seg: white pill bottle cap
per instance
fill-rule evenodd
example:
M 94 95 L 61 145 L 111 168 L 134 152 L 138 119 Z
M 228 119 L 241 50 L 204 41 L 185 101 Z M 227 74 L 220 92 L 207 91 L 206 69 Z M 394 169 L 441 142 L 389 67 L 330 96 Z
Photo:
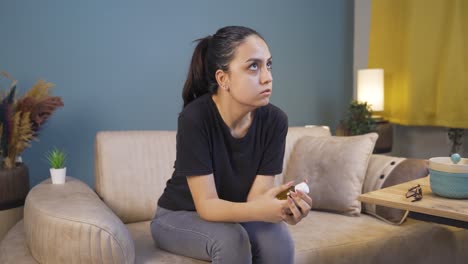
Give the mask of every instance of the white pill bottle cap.
M 302 192 L 307 194 L 309 193 L 309 189 L 308 185 L 304 182 L 302 182 L 300 183 L 295 186 L 295 190 L 298 191 L 296 190 L 302 191 Z

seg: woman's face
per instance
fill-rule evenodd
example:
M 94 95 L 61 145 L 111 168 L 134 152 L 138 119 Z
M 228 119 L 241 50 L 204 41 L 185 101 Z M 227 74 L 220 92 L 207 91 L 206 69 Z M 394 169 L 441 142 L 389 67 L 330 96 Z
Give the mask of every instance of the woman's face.
M 254 107 L 268 105 L 272 90 L 272 76 L 271 72 L 272 62 L 272 58 L 267 45 L 261 38 L 255 35 L 251 35 L 244 40 L 236 49 L 234 57 L 230 63 L 227 81 L 227 87 L 229 87 L 229 93 L 233 99 L 243 105 Z

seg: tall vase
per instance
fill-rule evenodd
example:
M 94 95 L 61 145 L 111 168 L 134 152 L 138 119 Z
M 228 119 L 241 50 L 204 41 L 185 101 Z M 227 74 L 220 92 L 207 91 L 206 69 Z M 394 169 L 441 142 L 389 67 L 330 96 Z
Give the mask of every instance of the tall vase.
M 17 166 L 11 169 L 0 168 L 0 241 L 9 229 L 18 221 L 23 217 L 23 208 L 27 194 L 29 190 L 29 176 L 28 167 L 23 163 L 17 163 Z

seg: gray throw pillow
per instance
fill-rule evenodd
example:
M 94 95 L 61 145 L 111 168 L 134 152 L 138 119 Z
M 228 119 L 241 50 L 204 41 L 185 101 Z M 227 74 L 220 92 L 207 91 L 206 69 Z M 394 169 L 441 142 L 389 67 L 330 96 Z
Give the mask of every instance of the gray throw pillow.
M 361 211 L 361 204 L 357 199 L 362 190 L 362 185 L 367 171 L 368 163 L 378 137 L 377 133 L 370 133 L 364 135 L 345 137 L 337 137 L 333 136 L 323 137 L 303 137 L 295 144 L 285 172 L 285 183 L 292 180 L 299 181 L 307 179 L 309 184 L 310 192 L 309 194 L 313 200 L 313 204 L 312 209 L 322 210 L 335 212 L 353 216 L 359 216 Z

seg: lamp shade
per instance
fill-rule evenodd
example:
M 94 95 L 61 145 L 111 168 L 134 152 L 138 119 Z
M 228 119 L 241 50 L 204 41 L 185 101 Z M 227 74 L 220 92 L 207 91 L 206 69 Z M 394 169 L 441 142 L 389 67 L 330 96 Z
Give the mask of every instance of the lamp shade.
M 371 107 L 373 111 L 384 111 L 384 69 L 362 69 L 358 70 L 357 87 L 357 100 L 361 102 L 367 102 Z

